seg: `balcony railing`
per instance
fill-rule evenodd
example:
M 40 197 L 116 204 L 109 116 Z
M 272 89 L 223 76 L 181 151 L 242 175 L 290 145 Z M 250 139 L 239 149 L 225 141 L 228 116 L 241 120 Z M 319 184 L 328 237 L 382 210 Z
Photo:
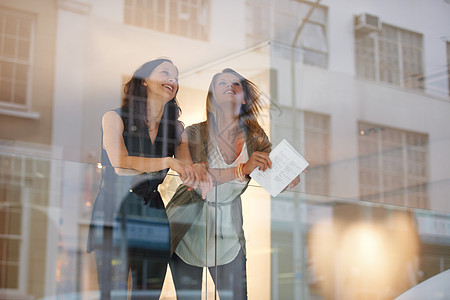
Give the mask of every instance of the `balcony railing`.
M 411 208 L 303 192 L 302 187 L 284 192 L 273 198 L 252 181 L 242 197 L 244 229 L 246 241 L 248 299 L 393 299 L 409 289 L 449 268 L 450 226 L 450 213 Z M 0 155 L 2 169 L 0 177 L 1 198 L 0 217 L 1 256 L 0 265 L 0 294 L 2 299 L 98 299 L 103 291 L 99 288 L 94 253 L 86 253 L 86 246 L 92 210 L 101 180 L 101 166 L 97 165 L 13 154 L 2 151 Z M 130 246 L 143 252 L 153 253 L 155 245 L 167 247 L 168 229 L 147 216 L 137 216 L 125 224 Z M 180 183 L 179 177 L 169 174 L 159 190 L 167 207 Z M 216 291 L 209 273 L 203 277 L 202 291 L 197 291 L 212 300 Z M 165 280 L 161 298 L 176 299 L 170 271 Z M 212 207 L 210 217 L 220 222 L 220 206 L 206 203 L 201 204 Z M 110 284 L 112 297 L 126 293 L 126 288 Z M 121 250 L 118 237 L 113 235 L 112 248 Z M 123 186 L 115 191 L 124 197 L 131 191 Z M 125 223 L 119 219 L 111 224 L 100 224 L 113 228 Z M 148 296 L 155 292 L 150 289 L 143 289 L 138 293 Z M 214 236 L 220 240 L 220 231 Z M 196 291 L 178 291 L 188 294 Z M 118 262 L 111 260 L 112 266 Z M 446 286 L 441 286 L 443 294 Z

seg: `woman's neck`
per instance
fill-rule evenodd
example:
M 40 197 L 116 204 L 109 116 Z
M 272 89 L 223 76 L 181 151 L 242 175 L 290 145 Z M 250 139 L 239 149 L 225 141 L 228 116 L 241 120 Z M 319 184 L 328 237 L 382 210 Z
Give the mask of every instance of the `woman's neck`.
M 165 103 L 161 101 L 155 100 L 153 100 L 149 98 L 147 101 L 147 125 L 150 129 L 154 129 L 159 123 L 162 117 L 164 110 Z
M 221 135 L 225 134 L 228 135 L 232 134 L 233 132 L 235 135 L 238 130 L 239 132 L 239 118 L 233 114 L 231 113 L 225 113 L 220 116 L 218 127 L 218 133 Z

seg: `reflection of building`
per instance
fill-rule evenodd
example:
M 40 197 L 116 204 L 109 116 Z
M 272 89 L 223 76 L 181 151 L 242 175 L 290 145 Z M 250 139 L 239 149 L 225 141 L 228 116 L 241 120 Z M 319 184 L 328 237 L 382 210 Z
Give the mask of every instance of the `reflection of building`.
M 58 220 L 53 218 L 51 212 L 58 192 L 57 181 L 53 180 L 57 174 L 49 157 L 58 158 L 58 150 L 51 146 L 52 117 L 56 16 L 55 1 L 0 1 L 0 148 L 0 253 L 0 299 L 8 298 L 7 293 L 16 299 L 26 299 L 31 296 L 40 297 L 45 295 L 49 287 L 48 282 L 55 279 L 45 270 L 51 270 L 56 263 L 53 259 L 57 252 L 56 244 Z
M 428 179 L 428 135 L 394 128 L 377 127 L 376 125 L 359 122 L 358 127 L 361 129 L 358 143 L 359 155 L 359 176 L 360 196 L 362 200 L 366 200 L 398 205 L 421 208 L 429 208 L 427 187 Z
M 365 221 L 374 224 L 392 221 L 391 211 L 360 207 L 350 209 L 351 205 L 335 207 L 330 203 L 321 207 L 317 203 L 303 204 L 302 200 L 321 199 L 328 201 L 328 196 L 362 200 L 409 207 L 448 211 L 449 175 L 441 166 L 450 164 L 444 153 L 448 150 L 448 135 L 441 129 L 449 127 L 448 116 L 450 110 L 446 70 L 446 42 L 439 37 L 449 35 L 439 29 L 438 22 L 449 23 L 439 9 L 449 12 L 450 6 L 444 3 L 422 10 L 416 7 L 378 3 L 369 10 L 364 4 L 343 8 L 341 3 L 323 0 L 305 23 L 292 21 L 291 15 L 308 15 L 308 9 L 301 11 L 303 5 L 311 8 L 315 1 L 304 4 L 292 1 L 283 1 L 268 11 L 275 27 L 290 28 L 281 34 L 275 29 L 265 34 L 280 43 L 293 45 L 296 29 L 304 27 L 295 45 L 302 54 L 303 65 L 299 64 L 298 54 L 274 44 L 271 59 L 272 76 L 271 96 L 283 109 L 281 116 L 273 116 L 271 124 L 272 141 L 276 141 L 286 137 L 302 151 L 311 164 L 303 179 L 306 196 L 286 195 L 272 199 L 272 245 L 274 249 L 272 268 L 278 270 L 277 278 L 272 277 L 272 287 L 278 287 L 278 297 L 294 298 L 317 291 L 306 280 L 307 269 L 315 267 L 297 262 L 310 254 L 302 250 L 307 234 L 313 227 L 309 222 L 299 223 L 297 219 L 303 217 L 307 219 L 309 211 L 314 208 L 326 218 L 332 208 L 336 227 L 341 220 Z M 428 263 L 422 263 L 421 270 L 430 269 L 435 274 L 446 269 L 448 262 L 448 245 L 441 241 L 449 238 L 444 234 L 440 234 L 441 239 L 423 243 L 422 256 Z M 408 17 L 415 14 L 424 19 L 429 14 L 437 17 L 435 26 L 421 26 Z M 337 286 L 340 275 L 334 273 L 333 296 L 341 295 Z M 323 58 L 313 60 L 311 50 L 307 45 L 314 45 Z M 256 11 L 265 12 L 261 7 L 265 1 L 249 1 Z M 419 281 L 424 278 L 420 271 L 411 273 Z M 284 217 L 287 211 L 294 216 L 291 221 Z M 330 265 L 328 272 L 336 272 L 339 268 Z M 315 31 L 314 40 L 304 40 Z M 418 223 L 413 213 L 408 219 Z M 403 286 L 415 283 L 405 279 Z M 293 75 L 297 84 L 289 85 Z M 255 28 L 252 38 L 259 33 Z M 426 5 L 416 0 L 417 5 Z
M 180 100 L 186 125 L 202 120 L 204 116 L 204 99 L 211 75 L 224 67 L 232 67 L 255 81 L 263 89 L 273 108 L 271 121 L 263 124 L 270 130 L 273 143 L 286 138 L 305 155 L 311 165 L 303 180 L 303 188 L 309 196 L 285 194 L 271 200 L 271 208 L 254 207 L 265 217 L 272 216 L 272 225 L 263 224 L 272 236 L 262 247 L 273 247 L 271 268 L 272 287 L 265 281 L 257 289 L 282 298 L 294 298 L 300 295 L 321 293 L 316 286 L 305 281 L 307 269 L 314 269 L 304 250 L 308 231 L 319 218 L 351 219 L 354 209 L 344 205 L 335 210 L 328 196 L 449 212 L 448 132 L 450 111 L 447 66 L 450 55 L 447 28 L 450 5 L 443 1 L 413 1 L 414 5 L 388 1 L 360 1 L 348 7 L 337 1 L 254 0 L 140 1 L 61 0 L 57 1 L 1 1 L 0 5 L 0 140 L 28 142 L 15 152 L 27 158 L 2 154 L 1 202 L 20 202 L 18 207 L 2 208 L 2 243 L 21 249 L 20 256 L 3 255 L 0 265 L 1 272 L 17 272 L 11 281 L 0 281 L 0 288 L 9 288 L 39 297 L 61 292 L 96 289 L 95 274 L 91 258 L 83 253 L 91 203 L 95 197 L 99 176 L 95 164 L 99 161 L 100 118 L 104 112 L 119 105 L 123 79 L 145 61 L 160 56 L 171 57 L 180 69 Z M 426 224 L 432 224 L 437 233 L 439 226 L 427 218 L 410 216 L 416 220 L 424 251 L 421 270 L 430 275 L 448 267 L 446 231 L 436 239 L 424 239 Z M 356 213 L 361 219 L 390 220 L 388 212 L 362 208 Z M 52 220 L 37 211 L 56 211 Z M 34 225 L 41 221 L 49 229 L 43 231 Z M 263 261 L 269 261 L 267 251 L 259 251 Z M 313 199 L 326 199 L 325 204 L 317 206 Z M 35 156 L 57 158 L 52 161 L 32 158 Z M 35 269 L 46 270 L 46 277 L 36 274 Z M 21 224 L 20 231 L 5 220 Z M 60 260 L 38 260 L 36 256 Z M 46 145 L 42 151 L 35 144 Z M 311 200 L 306 206 L 300 201 Z M 255 245 L 255 237 L 248 244 Z

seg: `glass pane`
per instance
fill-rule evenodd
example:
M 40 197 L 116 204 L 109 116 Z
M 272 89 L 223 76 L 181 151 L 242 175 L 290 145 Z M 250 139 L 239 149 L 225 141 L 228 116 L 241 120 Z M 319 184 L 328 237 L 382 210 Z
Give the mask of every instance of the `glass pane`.
M 132 21 L 132 11 L 131 9 L 127 7 L 124 12 L 124 23 L 127 24 L 133 24 Z
M 16 80 L 21 81 L 26 81 L 28 78 L 28 66 L 23 65 L 19 64 L 18 63 L 15 67 L 16 74 L 15 72 L 15 74 Z
M 276 40 L 288 44 L 292 43 L 295 34 L 295 30 L 293 30 L 297 27 L 298 21 L 295 16 L 289 15 L 285 13 L 281 13 L 276 15 L 276 21 L 277 27 L 274 38 Z M 262 31 L 264 32 L 268 32 L 262 28 L 258 29 Z M 255 26 L 259 26 L 258 22 Z
M 19 59 L 23 59 L 27 60 L 29 59 L 30 43 L 29 41 L 25 41 L 19 40 L 18 43 L 18 52 L 17 54 Z
M 19 30 L 18 35 L 22 38 L 29 40 L 31 36 L 32 21 L 28 19 L 24 18 L 23 17 L 20 21 Z
M 13 101 L 12 100 L 12 92 L 11 85 L 10 81 L 0 80 L 0 101 L 9 102 Z
M 322 26 L 309 23 L 306 23 L 303 30 L 301 37 L 302 43 L 304 47 L 311 48 L 317 50 L 319 50 L 325 52 L 327 51 L 326 38 L 325 34 L 324 29 Z
M 4 80 L 12 78 L 13 74 L 13 72 L 14 64 L 7 62 L 0 61 L 0 76 L 3 77 Z
M 17 46 L 17 42 L 16 39 L 5 37 L 4 40 L 3 54 L 7 57 L 14 57 L 17 55 L 16 50 Z
M 101 299 L 150 298 L 173 299 L 188 297 L 215 299 L 236 298 L 237 289 L 250 300 L 269 299 L 400 299 L 402 293 L 421 287 L 421 283 L 447 271 L 450 265 L 450 162 L 449 149 L 450 107 L 446 48 L 448 4 L 443 1 L 416 0 L 412 6 L 363 1 L 343 7 L 343 1 L 323 1 L 314 10 L 292 50 L 292 40 L 315 0 L 256 0 L 234 1 L 189 0 L 49 1 L 39 5 L 34 0 L 0 1 L 0 265 L 0 294 L 13 291 L 15 299 Z M 273 197 L 253 178 L 247 183 L 245 175 L 264 161 L 265 152 L 271 151 L 284 139 L 310 163 L 306 173 L 300 173 L 279 185 L 285 190 Z M 213 76 L 230 67 L 256 85 L 262 96 L 244 84 L 245 93 L 235 92 L 232 84 L 221 95 L 214 88 Z M 209 171 L 217 183 L 204 200 L 199 193 L 206 186 L 188 188 L 177 173 Z M 170 76 L 165 77 L 158 62 L 145 63 L 161 57 L 172 59 L 180 83 L 176 99 L 181 110 L 180 123 L 173 123 L 178 110 L 174 103 Z M 78 3 L 68 18 L 60 18 L 61 8 L 56 4 Z M 177 160 L 187 154 L 206 165 L 191 167 Z M 228 121 L 215 128 L 206 108 L 218 108 L 217 121 Z M 282 182 L 295 164 L 291 162 L 270 184 Z M 261 99 L 261 113 L 255 117 L 248 112 Z M 439 286 L 422 298 L 435 294 L 449 299 Z M 230 283 L 226 288 L 212 280 L 217 269 L 219 281 Z M 272 157 L 275 167 L 289 160 L 290 155 L 281 160 Z M 209 117 L 211 127 L 196 128 Z M 108 144 L 112 131 L 115 141 L 119 148 Z M 118 122 L 110 128 L 109 115 Z M 167 266 L 171 256 L 179 261 Z M 176 269 L 177 265 L 189 270 L 185 272 Z
M 6 246 L 8 258 L 9 263 L 10 262 L 17 262 L 19 261 L 20 245 L 20 241 L 16 240 L 3 240 L 7 242 L 7 248 Z M 11 225 L 15 225 L 17 224 L 13 224 Z
M 13 35 L 14 36 L 18 34 L 18 24 L 19 20 L 15 17 L 13 16 L 6 16 L 5 19 L 4 23 L 5 25 L 5 33 L 9 35 Z
M 193 39 L 207 39 L 209 30 L 209 17 L 205 14 L 208 14 L 209 1 L 203 1 L 200 5 L 200 2 L 192 1 L 179 2 L 175 1 L 153 0 L 154 1 L 146 0 L 136 0 L 136 2 L 131 1 L 127 3 L 125 14 L 125 22 L 138 26 L 149 28 L 187 37 Z
M 134 20 L 133 25 L 139 26 L 143 26 L 144 22 L 144 20 L 145 16 L 143 15 L 142 10 L 138 10 L 140 11 L 135 11 L 134 16 Z
M 158 16 L 157 19 L 157 29 L 161 31 L 164 31 L 165 29 L 165 21 L 164 17 L 162 17 Z
M 26 104 L 26 100 L 27 88 L 26 83 L 22 83 L 18 82 L 15 84 L 14 95 L 14 102 L 17 104 L 24 105 Z
M 163 15 L 165 15 L 166 9 L 165 10 L 166 2 L 167 1 L 162 0 L 158 0 L 157 4 L 157 8 L 158 14 Z
M 0 210 L 0 234 L 6 234 L 8 231 L 9 230 L 8 227 L 9 226 L 7 217 L 9 217 L 9 215 L 7 211 L 5 210 Z M 1 202 L 5 202 L 3 198 Z
M 16 289 L 18 288 L 19 278 L 19 268 L 16 266 L 8 266 L 10 265 L 4 266 L 0 265 L 0 273 L 1 271 L 3 275 L 4 274 L 5 281 L 0 281 L 0 288 L 7 289 Z

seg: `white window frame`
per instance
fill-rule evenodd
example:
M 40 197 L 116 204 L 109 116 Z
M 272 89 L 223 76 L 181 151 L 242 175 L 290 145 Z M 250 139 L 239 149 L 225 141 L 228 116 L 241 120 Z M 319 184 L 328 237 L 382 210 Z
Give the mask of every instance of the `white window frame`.
M 425 200 L 421 203 L 419 208 L 429 208 L 429 196 L 427 191 L 420 190 L 427 185 L 429 173 L 428 162 L 429 149 L 427 144 L 417 146 L 408 144 L 407 137 L 410 135 L 428 140 L 428 135 L 420 133 L 389 127 L 385 127 L 367 122 L 360 121 L 357 126 L 360 130 L 358 139 L 359 167 L 359 175 L 360 179 L 359 186 L 362 200 L 369 200 L 376 199 L 376 202 L 387 203 L 384 198 L 385 193 L 398 194 L 402 194 L 402 203 L 388 203 L 391 204 L 399 204 L 405 206 L 418 207 L 410 201 L 422 193 Z M 400 175 L 402 182 L 398 188 L 393 190 L 387 189 L 384 185 L 386 177 Z M 385 169 L 385 164 L 392 158 L 395 153 L 399 154 L 397 161 L 400 165 L 401 170 L 397 172 Z M 374 176 L 377 176 L 377 185 L 372 184 L 360 181 L 363 173 L 367 174 L 370 173 Z M 399 135 L 399 139 L 395 141 L 387 138 L 383 132 L 391 129 Z M 417 153 L 422 153 L 424 160 L 419 163 L 414 163 L 413 156 L 408 153 L 413 150 Z M 425 168 L 423 176 L 419 176 L 414 173 L 414 167 L 421 165 Z M 364 143 L 372 145 L 377 148 L 369 153 L 365 153 L 367 148 L 363 149 Z M 367 162 L 367 158 L 372 158 L 373 166 L 367 166 Z M 364 189 L 373 191 L 373 194 L 368 194 L 362 193 Z M 414 185 L 410 183 L 415 181 L 422 182 L 422 184 Z M 395 166 L 395 161 L 392 161 L 389 165 Z M 413 192 L 413 188 L 419 188 L 419 191 Z M 386 149 L 383 147 L 391 145 Z M 370 141 L 364 139 L 371 139 Z
M 210 25 L 209 16 L 210 0 L 163 0 L 164 5 L 163 12 L 161 14 L 156 1 L 148 0 L 141 0 L 143 5 L 144 5 L 143 10 L 147 11 L 147 15 L 142 15 L 142 11 L 138 11 L 137 4 L 137 0 L 125 0 L 124 23 L 129 25 L 141 27 L 176 35 L 182 36 L 193 39 L 208 41 Z M 179 21 L 189 21 L 193 26 L 188 26 L 186 35 L 179 32 Z M 173 12 L 171 12 L 171 7 L 172 5 L 176 7 L 176 28 L 171 28 L 173 17 Z M 192 20 L 190 12 L 191 8 L 196 8 L 198 13 L 197 18 Z M 158 22 L 159 17 L 165 19 L 161 27 Z M 207 15 L 200 15 L 200 12 L 207 10 Z M 188 8 L 188 12 L 182 12 L 182 7 Z M 137 20 L 138 16 L 142 17 L 142 20 Z
M 403 51 L 406 48 L 411 48 L 411 47 L 402 42 L 402 33 L 411 33 L 421 38 L 420 53 L 420 61 L 418 61 L 419 67 L 422 73 L 417 75 L 417 78 L 424 80 L 424 57 L 423 34 L 388 24 L 382 23 L 382 30 L 363 33 L 355 31 L 355 49 L 356 53 L 355 57 L 356 73 L 357 77 L 395 85 L 404 88 L 423 91 L 425 88 L 424 81 L 421 86 L 415 87 L 409 87 L 406 83 L 405 72 L 403 65 L 405 62 Z M 396 40 L 391 44 L 395 44 L 397 51 L 395 58 L 397 61 L 396 70 L 398 70 L 398 81 L 387 80 L 382 78 L 381 62 L 382 56 L 380 48 L 380 44 L 384 41 L 388 41 L 387 38 L 383 37 L 383 27 L 390 27 L 396 31 Z M 358 52 L 365 53 L 369 52 L 363 48 L 358 48 L 359 42 L 366 38 L 373 39 L 373 63 L 370 64 L 373 68 L 375 74 L 372 76 L 366 74 L 365 70 L 361 69 L 364 65 L 364 61 L 358 56 Z
M 289 139 L 295 148 L 303 151 L 305 155 L 310 155 L 316 145 L 311 145 L 312 141 L 307 137 L 312 136 L 322 138 L 324 142 L 323 149 L 324 153 L 319 157 L 313 155 L 307 158 L 310 163 L 309 170 L 305 175 L 305 181 L 302 180 L 306 193 L 317 193 L 327 195 L 329 194 L 331 177 L 329 165 L 330 161 L 331 135 L 331 115 L 309 111 L 306 111 L 288 106 L 280 105 L 282 113 L 280 116 L 271 118 L 271 141 L 275 144 L 280 141 L 285 137 Z M 323 185 L 320 187 L 321 191 L 317 191 L 317 187 L 309 183 L 316 181 L 317 178 L 311 177 L 318 173 L 312 172 L 317 168 L 321 168 L 324 172 Z M 319 120 L 325 124 L 323 127 L 312 124 L 313 119 Z
M 0 49 L 0 61 L 16 64 L 19 64 L 27 66 L 26 93 L 25 104 L 16 104 L 11 102 L 0 101 L 0 114 L 10 115 L 13 116 L 35 119 L 39 118 L 39 113 L 35 112 L 32 112 L 32 97 L 31 93 L 32 87 L 32 80 L 33 58 L 35 38 L 35 31 L 36 21 L 33 15 L 10 9 L 0 7 L 0 14 L 4 16 L 10 16 L 18 18 L 25 18 L 29 20 L 31 24 L 30 27 L 30 34 L 28 58 L 26 59 L 21 59 L 17 57 L 6 57 L 2 55 L 4 49 Z M 4 38 L 11 35 L 5 32 L 0 32 L 0 45 L 5 45 Z M 4 17 L 1 22 L 3 22 L 0 27 L 3 31 L 5 28 L 6 19 Z M 14 78 L 11 78 L 12 93 L 14 98 Z M 12 36 L 16 39 L 18 37 Z
M 325 195 L 329 195 L 330 187 L 330 170 L 329 166 L 330 162 L 331 136 L 331 116 L 326 114 L 319 113 L 308 111 L 304 111 L 305 149 L 305 155 L 309 157 L 310 166 L 309 168 L 310 172 L 305 174 L 305 189 L 306 193 L 319 193 Z M 325 154 L 321 157 L 317 157 L 312 153 L 317 146 L 313 141 L 308 139 L 308 135 L 314 135 L 315 138 L 319 137 L 323 139 L 325 143 L 322 147 Z M 324 178 L 321 179 L 322 186 L 320 191 L 315 190 L 316 186 L 312 186 L 311 182 L 317 181 L 317 176 L 311 177 L 316 174 L 315 170 L 319 170 L 318 168 L 322 169 Z M 324 127 L 311 125 L 313 119 L 319 120 L 326 125 Z M 307 182 L 309 178 L 310 182 Z
M 26 185 L 25 180 L 29 173 L 27 172 L 26 168 L 27 164 L 25 156 L 5 155 L 1 155 L 0 159 L 5 166 L 4 160 L 9 161 L 9 169 L 8 173 L 20 179 L 17 183 L 20 187 L 20 201 L 22 206 L 21 223 L 21 230 L 20 234 L 0 234 L 1 239 L 18 240 L 20 243 L 19 249 L 18 270 L 18 277 L 17 279 L 18 285 L 17 289 L 6 288 L 7 291 L 19 292 L 25 296 L 27 290 L 28 276 L 29 239 L 30 217 L 30 205 L 29 201 L 31 200 L 30 189 Z M 1 256 L 0 260 L 3 260 Z

